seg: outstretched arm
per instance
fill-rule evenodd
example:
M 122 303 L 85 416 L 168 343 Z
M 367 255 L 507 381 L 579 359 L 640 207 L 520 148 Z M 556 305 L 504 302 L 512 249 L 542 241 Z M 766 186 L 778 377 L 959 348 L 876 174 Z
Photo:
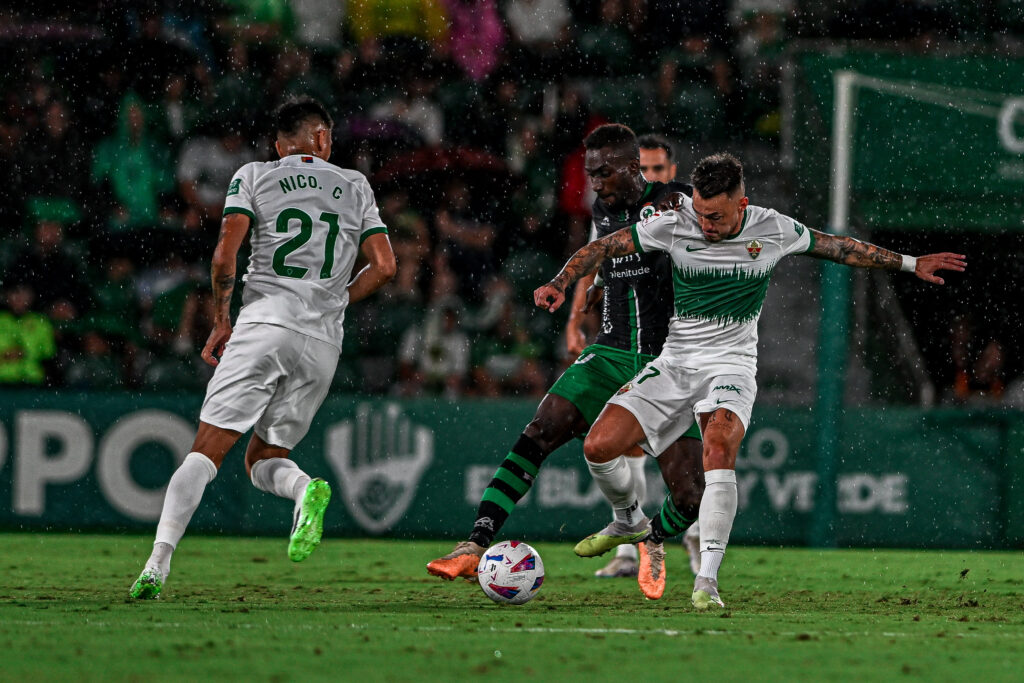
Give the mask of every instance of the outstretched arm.
M 554 313 L 565 301 L 565 289 L 584 275 L 594 272 L 606 258 L 618 257 L 634 253 L 636 249 L 633 241 L 631 228 L 624 228 L 601 239 L 591 242 L 580 249 L 573 255 L 553 280 L 534 291 L 535 305 Z
M 913 272 L 921 279 L 936 284 L 944 284 L 944 280 L 934 274 L 939 270 L 964 271 L 966 267 L 966 256 L 947 252 L 916 257 L 906 256 L 847 236 L 830 234 L 811 229 L 816 244 L 807 255 L 855 267 L 887 269 L 885 270 Z

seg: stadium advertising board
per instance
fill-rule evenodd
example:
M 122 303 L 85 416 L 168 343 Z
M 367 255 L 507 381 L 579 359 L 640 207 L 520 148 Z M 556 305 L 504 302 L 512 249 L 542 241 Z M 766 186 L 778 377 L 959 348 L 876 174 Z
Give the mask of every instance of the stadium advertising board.
M 984 416 L 891 409 L 851 413 L 843 423 L 844 443 L 836 485 L 837 523 L 834 533 L 839 545 L 946 547 L 1001 547 L 1024 542 L 1024 519 L 1012 493 L 1024 486 L 1024 416 Z M 456 402 L 367 400 L 338 396 L 327 401 L 295 456 L 307 471 L 332 481 L 336 494 L 326 520 L 330 536 L 461 537 L 471 525 L 478 499 L 497 465 L 532 414 L 534 404 L 520 401 Z M 61 395 L 19 392 L 0 394 L 0 523 L 6 529 L 153 529 L 159 515 L 164 485 L 191 445 L 200 396 Z M 742 543 L 805 544 L 820 492 L 814 461 L 815 421 L 808 409 L 758 409 L 737 463 L 740 509 L 733 538 Z M 502 535 L 530 539 L 577 539 L 603 525 L 610 512 L 586 470 L 579 442 L 553 454 Z M 234 534 L 286 534 L 290 521 L 290 503 L 256 490 L 247 480 L 239 446 L 208 489 L 189 531 Z M 654 461 L 648 462 L 648 510 L 653 512 L 664 494 Z
M 803 54 L 798 57 L 793 101 L 793 158 L 805 216 L 809 221 L 824 223 L 827 187 L 820 180 L 830 176 L 830 146 L 821 142 L 831 137 L 834 97 L 833 73 L 845 70 L 855 73 L 853 124 L 852 210 L 855 218 L 882 228 L 1024 230 L 1024 207 L 1019 199 L 1024 193 L 1024 60 L 992 56 L 894 55 L 852 52 L 841 54 Z

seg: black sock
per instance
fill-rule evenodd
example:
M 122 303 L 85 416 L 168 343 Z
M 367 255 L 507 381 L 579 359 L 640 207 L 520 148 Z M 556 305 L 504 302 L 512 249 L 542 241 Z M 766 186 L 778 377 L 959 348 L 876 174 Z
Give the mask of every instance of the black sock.
M 488 548 L 518 502 L 529 490 L 543 462 L 547 455 L 538 444 L 524 434 L 520 436 L 513 448 L 504 459 L 485 490 L 478 508 L 477 518 L 469 540 Z
M 697 510 L 687 510 L 692 516 L 692 520 L 677 509 L 670 495 L 664 501 L 660 511 L 652 520 L 651 525 L 652 529 L 649 539 L 655 543 L 661 543 L 667 538 L 683 532 L 697 520 Z

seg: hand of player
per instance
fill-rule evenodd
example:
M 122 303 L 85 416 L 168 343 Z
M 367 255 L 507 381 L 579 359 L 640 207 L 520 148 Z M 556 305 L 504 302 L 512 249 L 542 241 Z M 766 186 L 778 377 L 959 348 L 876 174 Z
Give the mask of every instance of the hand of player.
M 547 283 L 534 291 L 535 306 L 543 308 L 552 313 L 558 310 L 564 301 L 565 297 L 564 291 L 551 283 Z
M 226 344 L 229 340 L 232 333 L 232 328 L 229 322 L 224 324 L 215 326 L 211 332 L 206 343 L 203 348 L 201 354 L 202 359 L 208 364 L 212 366 L 217 366 Z
M 966 269 L 966 256 L 952 253 L 939 253 L 917 257 L 915 275 L 925 281 L 940 285 L 944 284 L 944 279 L 933 274 L 940 270 L 946 270 L 962 272 Z
M 677 192 L 666 195 L 659 201 L 656 207 L 659 212 L 667 211 L 671 210 L 676 211 L 682 208 L 684 195 L 683 193 Z
M 581 311 L 586 314 L 587 314 L 596 309 L 603 299 L 604 290 L 603 286 L 591 285 L 587 291 L 585 304 Z

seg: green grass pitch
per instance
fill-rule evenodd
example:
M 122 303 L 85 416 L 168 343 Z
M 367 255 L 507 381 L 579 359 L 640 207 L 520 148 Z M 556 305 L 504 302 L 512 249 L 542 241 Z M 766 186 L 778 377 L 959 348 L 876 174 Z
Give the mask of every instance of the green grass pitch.
M 997 681 L 1024 679 L 1024 562 L 1020 553 L 730 548 L 720 576 L 726 611 L 697 615 L 688 603 L 692 580 L 681 546 L 673 543 L 668 554 L 668 590 L 661 601 L 644 601 L 633 579 L 595 579 L 591 573 L 604 562 L 574 557 L 569 543 L 538 543 L 548 576 L 538 597 L 523 607 L 496 606 L 484 597 L 475 582 L 445 582 L 425 574 L 424 563 L 450 549 L 451 542 L 328 539 L 304 564 L 286 560 L 286 539 L 187 537 L 175 557 L 164 597 L 154 602 L 130 603 L 126 594 L 149 551 L 151 536 L 0 534 L 0 681 L 236 680 L 425 681 L 471 680 L 506 681 L 852 680 Z

